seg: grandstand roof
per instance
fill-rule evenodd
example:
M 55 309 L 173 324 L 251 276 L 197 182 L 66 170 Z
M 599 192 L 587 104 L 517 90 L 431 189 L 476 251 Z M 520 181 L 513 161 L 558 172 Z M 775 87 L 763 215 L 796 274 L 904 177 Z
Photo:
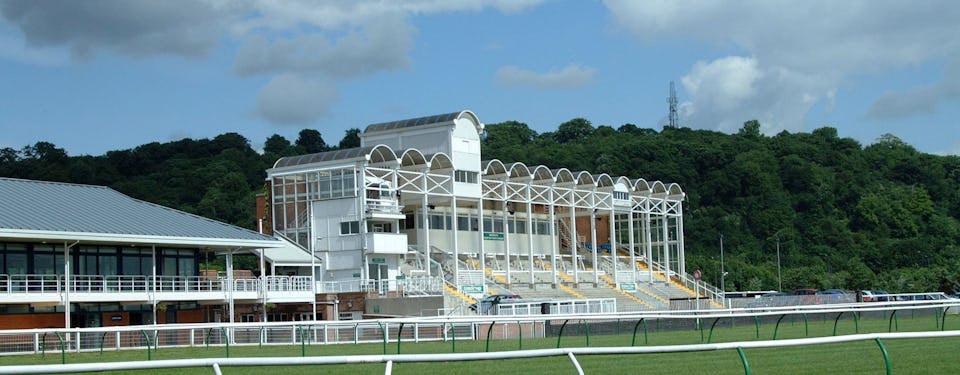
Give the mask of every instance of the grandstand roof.
M 14 239 L 79 241 L 109 243 L 179 245 L 186 246 L 228 248 L 251 248 L 278 247 L 282 245 L 278 240 L 249 230 L 162 206 L 132 198 L 107 187 L 9 178 L 0 178 L 0 238 Z

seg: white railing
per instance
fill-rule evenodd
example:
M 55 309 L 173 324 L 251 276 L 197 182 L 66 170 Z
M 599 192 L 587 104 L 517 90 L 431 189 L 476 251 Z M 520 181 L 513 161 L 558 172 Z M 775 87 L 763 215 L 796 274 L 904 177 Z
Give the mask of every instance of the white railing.
M 65 278 L 61 275 L 0 275 L 0 294 L 28 294 L 61 293 L 67 290 L 71 293 L 130 293 L 163 292 L 197 292 L 226 291 L 227 278 L 219 277 L 193 276 L 123 276 L 77 275 L 71 276 L 67 288 L 64 288 Z M 258 278 L 235 278 L 233 282 L 235 291 L 259 291 L 264 287 L 270 291 L 309 291 L 311 278 L 307 276 L 269 276 L 262 280 Z
M 434 295 L 439 295 L 442 290 L 442 283 L 440 277 L 411 277 L 406 279 L 394 280 L 386 280 L 360 279 L 340 281 L 331 281 L 318 283 L 318 293 L 368 292 L 376 292 L 382 294 L 392 291 L 400 292 L 406 294 L 421 295 L 425 294 Z
M 49 365 L 34 365 L 0 366 L 0 374 L 36 374 L 139 370 L 170 368 L 208 368 L 215 374 L 221 374 L 220 367 L 330 365 L 335 364 L 385 363 L 384 374 L 391 374 L 393 363 L 444 362 L 510 359 L 525 359 L 549 357 L 566 357 L 570 359 L 572 368 L 579 374 L 584 374 L 576 355 L 654 354 L 730 350 L 737 350 L 741 355 L 741 364 L 749 370 L 749 364 L 743 349 L 772 348 L 832 344 L 865 341 L 877 341 L 879 346 L 882 340 L 922 339 L 960 337 L 960 331 L 936 331 L 930 332 L 879 333 L 798 339 L 730 342 L 706 344 L 658 346 L 604 347 L 584 347 L 469 353 L 402 354 L 296 357 L 205 358 L 125 362 L 108 362 Z M 883 355 L 879 357 L 886 363 L 887 373 L 892 371 L 886 348 L 880 345 Z
M 610 314 L 616 312 L 616 299 L 608 298 L 601 299 L 555 300 L 527 301 L 514 301 L 497 304 L 495 314 L 503 316 L 528 315 L 559 315 L 582 314 Z M 544 312 L 544 306 L 547 310 Z
M 906 301 L 823 306 L 800 306 L 758 310 L 744 309 L 604 314 L 574 314 L 550 316 L 506 316 L 408 318 L 352 321 L 332 321 L 134 326 L 74 329 L 41 329 L 0 331 L 0 349 L 7 354 L 39 353 L 42 348 L 55 346 L 71 352 L 95 351 L 102 347 L 110 349 L 158 347 L 218 345 L 290 345 L 310 342 L 315 344 L 396 342 L 401 324 L 415 332 L 409 342 L 449 340 L 479 340 L 476 334 L 480 327 L 491 324 L 514 324 L 531 323 L 535 326 L 562 321 L 582 321 L 593 322 L 648 319 L 756 318 L 817 313 L 826 314 L 849 312 L 885 312 L 909 309 L 930 309 L 940 311 L 960 307 L 959 300 Z M 960 330 L 945 331 L 855 334 L 824 337 L 661 346 L 601 347 L 434 354 L 369 355 L 308 357 L 215 358 L 127 362 L 104 362 L 57 365 L 34 365 L 0 366 L 0 374 L 62 373 L 167 368 L 209 367 L 217 372 L 220 366 L 245 366 L 368 363 L 378 362 L 387 364 L 386 373 L 390 373 L 393 362 L 430 362 L 569 356 L 574 367 L 579 368 L 575 355 L 632 354 L 725 350 L 739 350 L 743 366 L 749 366 L 742 349 L 785 347 L 876 340 L 884 353 L 882 358 L 889 367 L 888 355 L 879 340 L 898 339 L 959 337 Z M 533 337 L 546 337 L 546 332 L 538 330 Z

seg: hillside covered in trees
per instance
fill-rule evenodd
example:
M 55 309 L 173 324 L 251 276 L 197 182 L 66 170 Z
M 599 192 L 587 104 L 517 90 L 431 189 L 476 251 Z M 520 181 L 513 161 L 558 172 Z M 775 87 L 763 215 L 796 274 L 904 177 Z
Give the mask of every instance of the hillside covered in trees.
M 891 291 L 960 290 L 960 157 L 924 154 L 889 134 L 866 146 L 852 139 L 839 137 L 835 128 L 819 128 L 810 133 L 763 135 L 758 122 L 748 121 L 736 135 L 687 128 L 643 129 L 629 123 L 619 127 L 595 126 L 581 117 L 559 125 L 556 131 L 539 134 L 520 122 L 489 123 L 482 151 L 484 158 L 577 170 L 680 183 L 687 195 L 684 218 L 688 269 L 702 268 L 706 281 L 719 285 L 721 235 L 723 239 L 726 290 L 769 290 L 778 288 L 776 247 L 779 243 L 784 291 L 801 288 L 885 289 Z M 359 146 L 358 129 L 349 129 L 337 145 L 327 145 L 318 131 L 305 129 L 293 143 L 276 134 L 267 139 L 262 153 L 256 152 L 245 137 L 232 132 L 208 139 L 153 143 L 96 156 L 70 157 L 66 151 L 44 141 L 20 149 L 0 148 L 0 176 L 9 177 L 105 185 L 131 196 L 249 228 L 255 228 L 254 195 L 263 191 L 265 172 L 278 157 Z

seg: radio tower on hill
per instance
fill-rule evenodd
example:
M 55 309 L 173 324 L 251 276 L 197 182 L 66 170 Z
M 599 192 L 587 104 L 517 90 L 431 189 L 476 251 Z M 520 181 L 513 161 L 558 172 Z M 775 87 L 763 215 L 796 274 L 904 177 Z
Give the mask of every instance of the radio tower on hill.
M 670 96 L 666 99 L 669 105 L 669 109 L 668 126 L 674 128 L 678 127 L 678 114 L 677 109 L 678 101 L 676 95 L 675 86 L 673 80 L 670 83 Z

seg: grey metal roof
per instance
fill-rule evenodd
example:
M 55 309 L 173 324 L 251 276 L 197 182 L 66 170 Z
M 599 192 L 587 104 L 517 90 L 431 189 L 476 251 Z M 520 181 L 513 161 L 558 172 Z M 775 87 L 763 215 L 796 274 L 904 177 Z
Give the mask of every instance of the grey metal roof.
M 370 146 L 366 147 L 361 147 L 337 150 L 311 154 L 283 157 L 274 164 L 274 168 L 278 168 L 290 166 L 310 164 L 314 163 L 332 161 L 364 158 L 374 147 Z
M 410 119 L 388 122 L 368 125 L 364 131 L 364 134 L 369 134 L 396 129 L 427 125 L 453 121 L 464 111 L 458 111 L 449 113 Z
M 280 246 L 279 241 L 256 232 L 184 212 L 132 198 L 107 187 L 9 178 L 0 178 L 0 237 L 9 237 L 18 234 L 58 232 L 78 234 L 85 238 L 134 242 L 138 238 L 148 238 L 149 242 L 195 244 L 215 244 L 225 246 L 249 247 L 267 241 L 267 246 Z

